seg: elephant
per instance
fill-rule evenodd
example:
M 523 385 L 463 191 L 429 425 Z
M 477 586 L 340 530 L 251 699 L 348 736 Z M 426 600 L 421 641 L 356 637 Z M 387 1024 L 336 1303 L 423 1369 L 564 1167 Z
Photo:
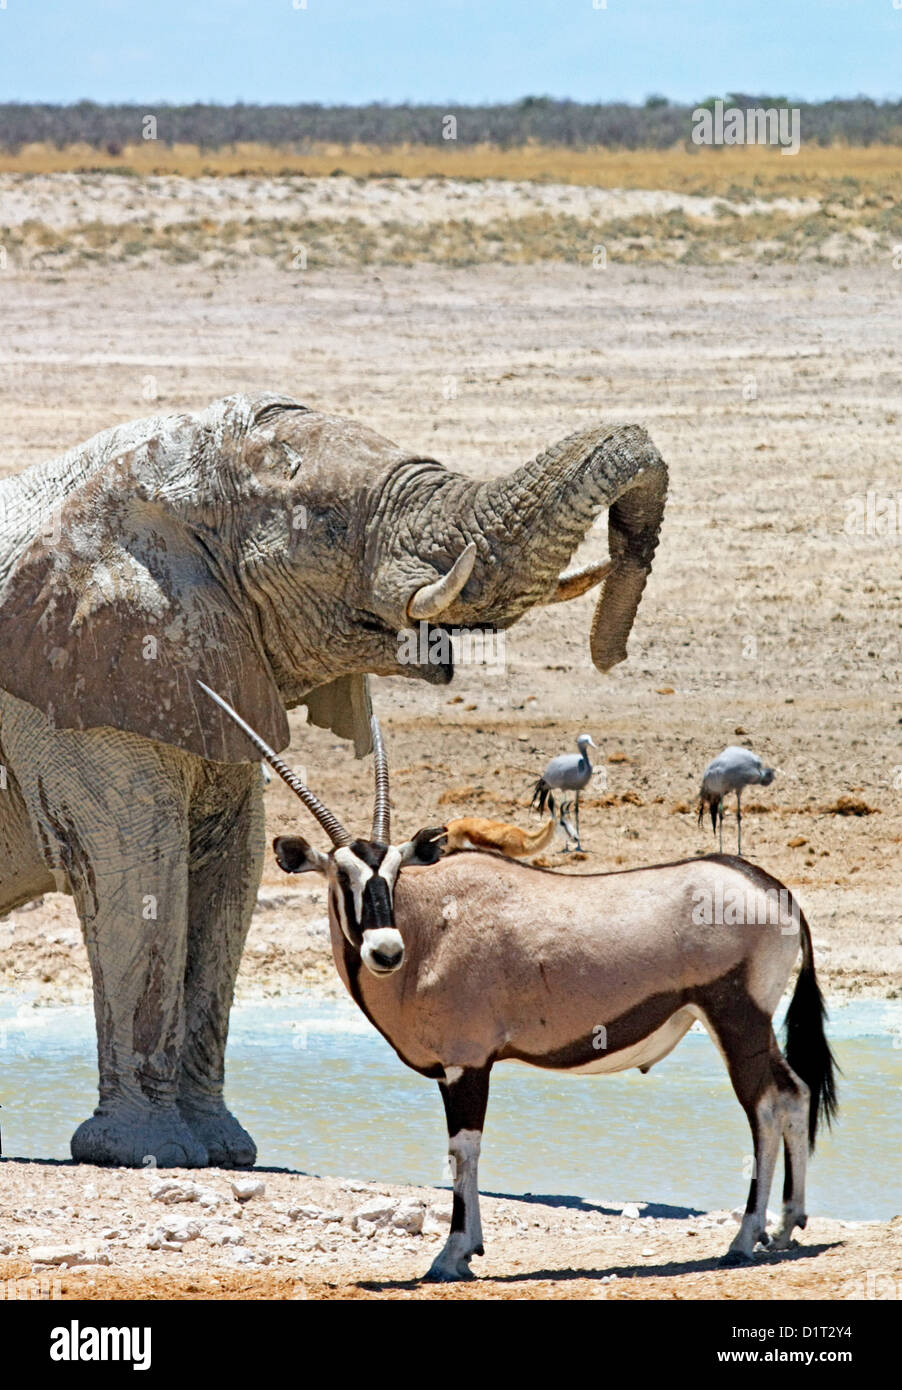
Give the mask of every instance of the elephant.
M 70 1141 L 75 1161 L 118 1166 L 252 1166 L 255 1143 L 223 1102 L 224 1057 L 234 985 L 262 871 L 264 832 L 261 768 L 253 744 L 198 688 L 201 681 L 223 694 L 277 751 L 290 742 L 286 711 L 304 703 L 309 721 L 353 741 L 357 757 L 370 749 L 368 673 L 402 675 L 443 685 L 453 677 L 453 655 L 408 659 L 399 638 L 418 623 L 430 637 L 457 629 L 504 630 L 535 606 L 573 597 L 604 579 L 590 633 L 591 660 L 603 672 L 621 660 L 657 545 L 666 498 L 667 468 L 642 427 L 583 428 L 506 477 L 480 482 L 409 452 L 356 421 L 314 411 L 287 396 L 233 394 L 195 413 L 163 415 L 108 429 L 62 456 L 0 481 L 0 914 L 54 889 L 73 895 L 92 973 L 99 1074 L 99 1105 Z M 602 508 L 608 508 L 609 560 L 569 574 L 563 569 Z

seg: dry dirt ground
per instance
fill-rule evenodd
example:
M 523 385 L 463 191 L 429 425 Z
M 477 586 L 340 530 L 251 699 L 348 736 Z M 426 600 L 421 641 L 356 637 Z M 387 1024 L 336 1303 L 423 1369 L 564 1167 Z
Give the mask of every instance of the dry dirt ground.
M 829 994 L 898 996 L 901 985 L 902 661 L 899 638 L 902 501 L 900 462 L 899 272 L 889 263 L 839 269 L 817 264 L 718 268 L 557 265 L 288 270 L 257 256 L 219 270 L 190 265 L 5 271 L 0 277 L 0 470 L 15 470 L 46 458 L 105 427 L 141 414 L 194 408 L 223 393 L 259 388 L 286 390 L 314 407 L 349 415 L 475 476 L 504 473 L 558 438 L 596 419 L 644 422 L 670 465 L 672 484 L 661 544 L 624 665 L 603 679 L 587 662 L 592 596 L 529 616 L 507 634 L 500 670 L 463 665 L 447 690 L 398 679 L 373 682 L 392 767 L 395 825 L 401 833 L 465 812 L 530 822 L 528 788 L 545 761 L 587 728 L 601 746 L 598 777 L 583 805 L 584 861 L 550 859 L 575 871 L 648 864 L 711 849 L 710 828 L 697 828 L 693 803 L 703 765 L 728 742 L 748 743 L 779 769 L 774 786 L 748 798 L 743 826 L 745 852 L 794 888 L 812 924 L 818 966 Z M 824 1253 L 765 1262 L 751 1273 L 714 1271 L 709 1262 L 726 1242 L 707 1227 L 687 1241 L 683 1221 L 663 1220 L 640 1250 L 615 1217 L 540 1208 L 563 1243 L 545 1251 L 544 1227 L 515 1250 L 493 1240 L 486 1295 L 520 1296 L 524 1272 L 561 1267 L 618 1272 L 631 1296 L 823 1296 L 864 1269 L 878 1228 L 844 1229 L 816 1221 L 805 1237 Z M 322 894 L 283 878 L 270 858 L 240 977 L 241 995 L 336 987 L 327 953 Z M 0 923 L 0 985 L 44 1000 L 89 997 L 85 959 L 69 902 L 55 896 Z M 326 731 L 310 729 L 293 714 L 291 759 L 345 821 L 369 820 L 368 772 Z M 270 830 L 310 829 L 292 795 L 279 783 L 268 792 Z M 277 1267 L 223 1274 L 222 1291 L 282 1292 Z M 62 1168 L 29 1167 L 34 1209 L 56 1205 L 48 1189 L 84 1179 Z M 420 1245 L 391 1265 L 391 1278 L 408 1279 L 426 1264 Z M 336 1255 L 331 1277 L 340 1289 L 365 1271 Z M 579 559 L 605 553 L 604 524 L 589 537 Z M 115 1265 L 90 1273 L 99 1292 L 121 1276 Z M 98 1174 L 102 1192 L 141 1176 Z M 553 1290 L 569 1294 L 589 1288 L 570 1275 Z
M 586 1203 L 575 1197 L 482 1198 L 486 1256 L 474 1260 L 475 1281 L 452 1286 L 423 1283 L 423 1276 L 446 1237 L 451 1205 L 449 1192 L 426 1188 L 383 1186 L 262 1169 L 253 1175 L 173 1170 L 162 1173 L 93 1169 L 85 1166 L 8 1162 L 2 1166 L 3 1189 L 0 1234 L 0 1280 L 33 1281 L 16 1286 L 16 1296 L 75 1298 L 370 1298 L 838 1299 L 897 1298 L 902 1290 L 902 1216 L 887 1224 L 812 1219 L 797 1248 L 782 1254 L 759 1254 L 751 1267 L 723 1268 L 719 1262 L 737 1226 L 730 1212 L 703 1213 L 646 1204 Z M 232 1182 L 263 1187 L 254 1196 L 236 1198 Z

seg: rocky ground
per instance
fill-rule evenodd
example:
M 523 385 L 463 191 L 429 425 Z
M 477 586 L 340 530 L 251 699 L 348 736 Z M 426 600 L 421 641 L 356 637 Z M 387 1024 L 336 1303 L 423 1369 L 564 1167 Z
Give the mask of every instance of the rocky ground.
M 31 1296 L 71 1298 L 549 1298 L 791 1298 L 852 1299 L 898 1296 L 902 1280 L 902 1217 L 888 1224 L 812 1219 L 796 1249 L 779 1255 L 759 1254 L 749 1267 L 721 1268 L 719 1261 L 737 1226 L 731 1212 L 694 1212 L 645 1204 L 588 1203 L 572 1197 L 482 1198 L 486 1256 L 472 1261 L 478 1281 L 451 1286 L 423 1283 L 422 1277 L 446 1238 L 451 1205 L 448 1191 L 369 1184 L 268 1170 L 238 1175 L 217 1170 L 141 1172 L 6 1161 L 0 1170 L 0 1280 L 31 1281 Z M 17 1287 L 18 1297 L 30 1292 L 25 1281 Z

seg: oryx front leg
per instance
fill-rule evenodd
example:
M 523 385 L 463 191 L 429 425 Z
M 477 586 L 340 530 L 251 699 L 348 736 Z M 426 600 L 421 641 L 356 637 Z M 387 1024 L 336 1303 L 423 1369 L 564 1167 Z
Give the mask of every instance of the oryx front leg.
M 432 1264 L 426 1277 L 432 1280 L 455 1281 L 474 1277 L 468 1264 L 473 1254 L 484 1254 L 478 1195 L 478 1161 L 488 1095 L 490 1066 L 480 1069 L 446 1068 L 446 1081 L 438 1083 L 445 1107 L 449 1137 L 449 1153 L 453 1182 L 453 1202 L 450 1234 L 444 1247 Z

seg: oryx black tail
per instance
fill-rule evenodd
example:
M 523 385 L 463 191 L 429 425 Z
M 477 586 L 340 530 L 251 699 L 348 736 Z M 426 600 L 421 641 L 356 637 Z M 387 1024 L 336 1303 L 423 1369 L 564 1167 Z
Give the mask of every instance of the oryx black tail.
M 785 1055 L 789 1066 L 810 1090 L 809 1127 L 809 1150 L 814 1151 L 817 1130 L 821 1122 L 831 1126 L 838 1110 L 836 1074 L 839 1070 L 825 1033 L 826 1008 L 815 970 L 810 928 L 796 903 L 793 908 L 799 914 L 802 945 L 802 965 L 785 1020 Z

